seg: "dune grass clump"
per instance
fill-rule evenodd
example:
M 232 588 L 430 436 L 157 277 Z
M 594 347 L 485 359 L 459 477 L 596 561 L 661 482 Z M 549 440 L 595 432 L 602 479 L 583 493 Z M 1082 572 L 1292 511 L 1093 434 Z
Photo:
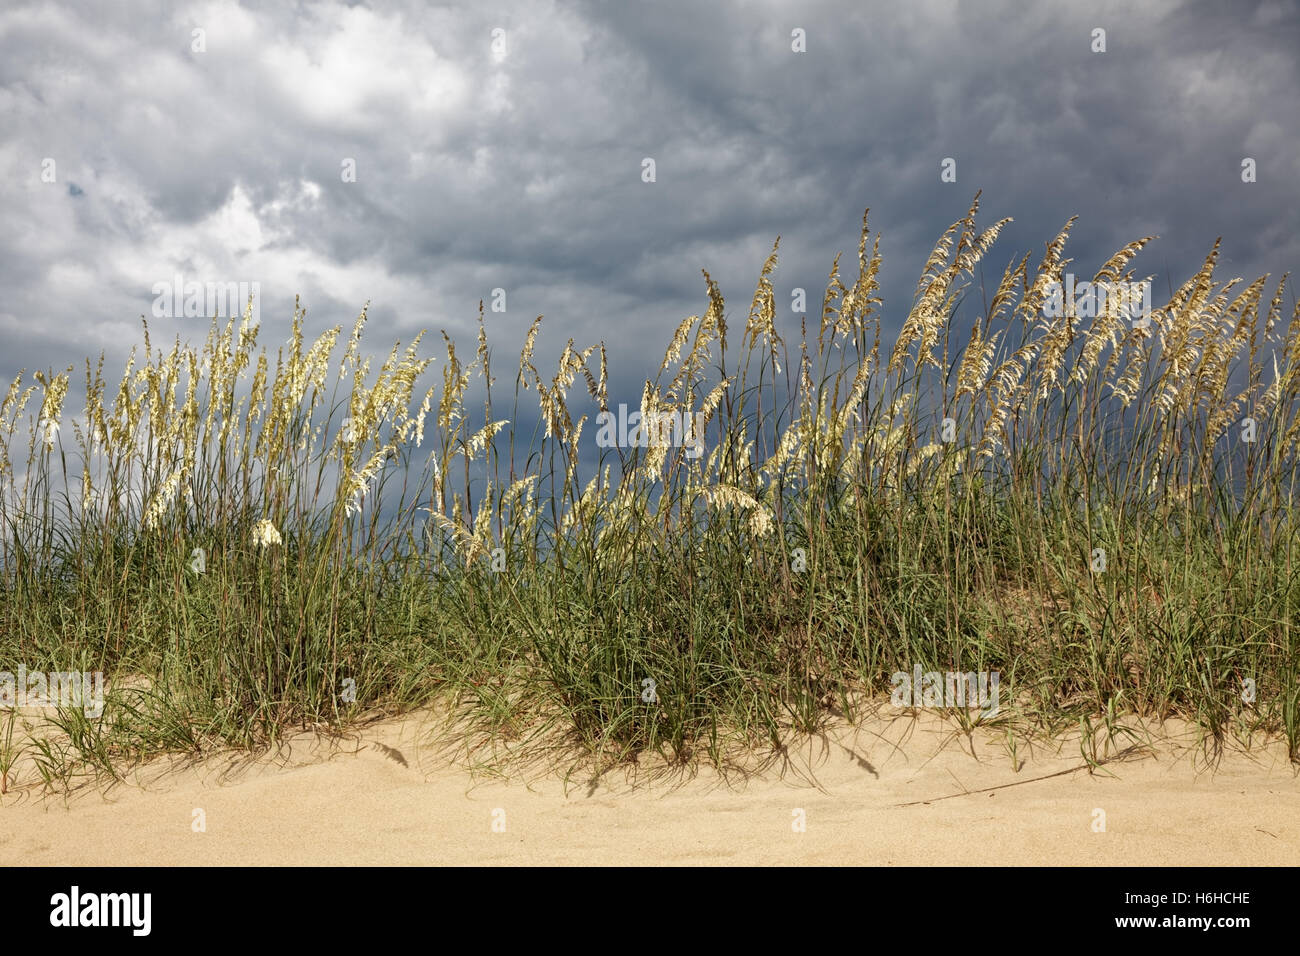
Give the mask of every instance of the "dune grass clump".
M 596 440 L 612 401 L 605 346 L 565 347 L 549 380 L 534 365 L 540 316 L 525 339 L 507 410 L 501 407 L 481 310 L 477 352 L 465 363 L 448 337 L 430 386 L 432 360 L 396 345 L 375 373 L 361 351 L 364 310 L 340 353 L 340 327 L 306 344 L 301 309 L 273 363 L 249 317 L 213 326 L 203 346 L 154 350 L 148 336 L 113 386 L 87 361 L 84 413 L 63 426 L 71 371 L 15 378 L 0 408 L 0 670 L 105 670 L 113 690 L 101 717 L 63 708 L 34 758 L 48 785 L 87 768 L 109 775 L 150 754 L 260 744 L 295 726 L 345 724 L 360 714 L 443 701 L 482 739 L 529 744 L 561 736 L 606 760 L 655 751 L 679 763 L 769 747 L 880 702 L 898 671 L 999 672 L 1003 698 L 995 716 L 955 709 L 956 722 L 1002 721 L 1014 732 L 1121 729 L 1124 715 L 1194 720 L 1212 742 L 1281 733 L 1300 755 L 1300 536 L 1291 502 L 1300 430 L 1300 309 L 1284 322 L 1283 286 L 1215 280 L 1218 243 L 1200 270 L 1139 322 L 1109 304 L 1096 315 L 1048 307 L 1066 277 L 1068 222 L 1031 273 L 1028 256 L 1008 264 L 991 296 L 974 274 L 1008 219 L 977 230 L 978 198 L 930 254 L 893 348 L 881 351 L 880 248 L 863 219 L 856 280 L 846 286 L 835 259 L 822 302 L 791 346 L 777 321 L 774 245 L 743 323 L 728 320 L 722 293 L 706 272 L 707 310 L 680 323 L 655 376 L 637 387 L 641 423 L 680 422 L 675 439 L 646 423 L 624 444 Z M 1125 283 L 1148 237 L 1124 246 L 1090 280 Z

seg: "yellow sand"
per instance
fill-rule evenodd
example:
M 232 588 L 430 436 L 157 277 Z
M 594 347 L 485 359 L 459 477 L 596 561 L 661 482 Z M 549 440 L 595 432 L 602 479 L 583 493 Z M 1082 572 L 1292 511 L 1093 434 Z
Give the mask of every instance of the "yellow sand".
M 619 772 L 596 781 L 533 769 L 509 780 L 472 774 L 435 745 L 436 738 L 420 717 L 376 723 L 346 744 L 304 734 L 277 757 L 221 756 L 196 765 L 155 762 L 109 790 L 86 787 L 70 796 L 45 796 L 22 767 L 19 788 L 0 799 L 0 864 L 146 865 L 323 864 L 939 864 L 1292 865 L 1300 863 L 1300 782 L 1280 743 L 1227 753 L 1211 765 L 1183 727 L 1151 750 L 1106 765 L 1112 776 L 1082 770 L 1077 740 L 1021 752 L 1018 772 L 999 736 L 977 733 L 971 741 L 938 716 L 890 717 L 888 709 L 860 726 L 805 744 L 784 763 L 747 777 L 703 771 L 690 776 Z M 196 833 L 195 810 L 202 810 L 205 831 Z

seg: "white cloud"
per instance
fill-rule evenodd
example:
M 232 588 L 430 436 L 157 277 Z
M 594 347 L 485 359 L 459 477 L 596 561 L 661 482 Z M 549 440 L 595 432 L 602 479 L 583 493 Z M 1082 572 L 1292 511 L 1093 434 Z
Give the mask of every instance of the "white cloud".
M 437 54 L 429 40 L 416 31 L 399 15 L 381 16 L 364 7 L 329 5 L 312 8 L 314 18 L 292 34 L 283 34 L 264 46 L 258 63 L 285 101 L 313 124 L 355 132 L 375 129 L 401 115 L 430 119 L 452 115 L 468 106 L 471 88 L 465 71 Z

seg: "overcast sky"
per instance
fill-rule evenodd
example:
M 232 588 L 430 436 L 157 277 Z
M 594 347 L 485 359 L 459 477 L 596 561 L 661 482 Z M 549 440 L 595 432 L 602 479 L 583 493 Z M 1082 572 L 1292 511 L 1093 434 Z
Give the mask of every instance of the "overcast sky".
M 1010 259 L 1041 251 L 1071 215 L 1081 215 L 1067 253 L 1088 276 L 1118 247 L 1147 233 L 1162 236 L 1133 267 L 1177 286 L 1223 235 L 1223 278 L 1300 270 L 1300 11 L 1295 0 L 1195 4 L 1176 2 L 681 2 L 251 3 L 5 1 L 0 17 L 0 374 L 77 362 L 104 349 L 114 372 L 153 305 L 156 282 L 259 282 L 264 344 L 281 342 L 299 293 L 314 330 L 350 322 L 370 300 L 369 349 L 380 354 L 419 329 L 446 330 L 471 354 L 478 302 L 505 288 L 507 312 L 488 316 L 499 378 L 510 378 L 523 332 L 538 313 L 547 317 L 536 364 L 548 377 L 565 340 L 608 343 L 617 393 L 635 402 L 678 321 L 707 307 L 702 267 L 720 281 L 732 315 L 744 315 L 763 260 L 779 233 L 778 305 L 801 285 L 816 310 L 833 255 L 842 250 L 849 279 L 863 210 L 882 237 L 886 326 L 896 332 L 929 249 L 982 189 L 981 224 L 1014 217 L 985 262 L 992 283 Z M 203 339 L 205 319 L 150 319 L 156 340 Z M 1242 183 L 1243 158 L 1255 159 L 1257 183 Z M 943 159 L 956 160 L 956 182 L 940 181 Z M 642 181 L 644 158 L 655 160 L 655 183 Z

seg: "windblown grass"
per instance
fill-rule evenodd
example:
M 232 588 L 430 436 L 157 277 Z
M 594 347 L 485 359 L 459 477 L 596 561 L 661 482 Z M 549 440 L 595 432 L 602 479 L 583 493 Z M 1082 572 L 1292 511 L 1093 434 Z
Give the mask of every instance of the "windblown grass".
M 778 249 L 765 262 L 743 329 L 729 328 L 721 292 L 706 272 L 708 309 L 679 325 L 656 376 L 641 387 L 641 415 L 703 416 L 703 455 L 680 443 L 598 449 L 592 413 L 611 406 L 605 347 L 565 347 L 549 382 L 533 365 L 540 316 L 523 346 L 507 419 L 501 419 L 481 310 L 477 352 L 466 364 L 446 335 L 440 382 L 422 391 L 431 361 L 397 345 L 375 375 L 360 349 L 364 310 L 337 360 L 340 327 L 306 345 L 301 310 L 273 364 L 250 321 L 215 323 L 202 347 L 144 348 L 113 386 L 87 361 L 85 413 L 60 430 L 71 370 L 15 379 L 0 409 L 1 670 L 105 670 L 114 686 L 102 718 L 61 712 L 62 735 L 35 756 L 48 785 L 88 767 L 104 774 L 156 752 L 256 745 L 303 724 L 343 725 L 360 713 L 444 701 L 491 741 L 537 742 L 559 733 L 607 760 L 654 750 L 680 763 L 779 745 L 789 732 L 816 732 L 832 714 L 854 718 L 888 690 L 895 670 L 1000 671 L 1003 721 L 1019 732 L 1122 727 L 1124 715 L 1190 718 L 1215 742 L 1281 732 L 1300 755 L 1300 539 L 1291 504 L 1300 426 L 1300 309 L 1282 322 L 1284 277 L 1266 302 L 1265 276 L 1248 285 L 1214 279 L 1218 247 L 1141 329 L 1119 314 L 1044 316 L 1049 283 L 1064 281 L 1068 222 L 1031 275 L 1028 257 L 1007 267 L 981 314 L 959 321 L 976 269 L 1007 220 L 976 229 L 978 198 L 930 254 L 894 348 L 882 354 L 878 247 L 863 219 L 856 280 L 845 286 L 835 259 L 820 310 L 791 350 L 779 332 L 772 279 Z M 1128 265 L 1150 238 L 1127 244 L 1100 267 L 1093 281 L 1133 281 Z M 510 424 L 535 399 L 541 435 Z M 476 376 L 481 382 L 482 411 L 466 408 Z

